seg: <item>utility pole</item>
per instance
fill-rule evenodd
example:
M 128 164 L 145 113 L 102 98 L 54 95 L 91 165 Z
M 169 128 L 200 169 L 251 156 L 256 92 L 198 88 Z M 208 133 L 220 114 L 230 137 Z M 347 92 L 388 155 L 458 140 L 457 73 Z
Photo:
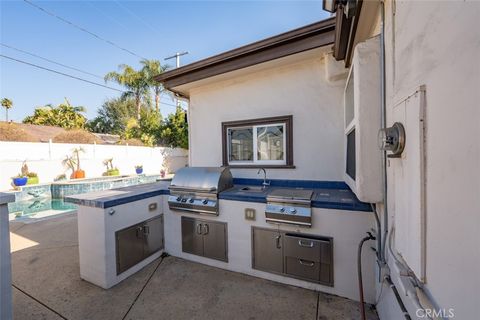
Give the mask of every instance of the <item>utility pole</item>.
M 179 68 L 180 66 L 180 56 L 182 56 L 188 54 L 188 52 L 186 51 L 184 52 L 177 52 L 176 54 L 165 58 L 164 60 L 168 60 L 171 59 L 176 58 L 176 68 Z
M 182 56 L 188 54 L 188 52 L 186 51 L 182 52 L 178 52 L 175 54 L 171 56 L 165 58 L 164 60 L 167 60 L 175 58 L 176 60 L 176 68 L 179 68 L 180 66 L 180 56 Z M 180 104 L 179 100 L 175 98 L 175 104 L 178 106 L 180 106 Z

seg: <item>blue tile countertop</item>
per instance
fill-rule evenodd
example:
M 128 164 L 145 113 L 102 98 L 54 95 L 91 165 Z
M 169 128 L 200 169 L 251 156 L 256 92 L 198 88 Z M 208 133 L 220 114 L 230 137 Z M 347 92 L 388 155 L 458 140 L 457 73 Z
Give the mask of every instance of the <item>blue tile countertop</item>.
M 160 195 L 169 194 L 168 186 L 170 185 L 170 181 L 159 181 L 159 182 L 120 188 L 88 193 L 65 197 L 65 202 L 69 202 L 78 205 L 101 208 L 107 208 L 132 202 Z
M 219 199 L 228 200 L 249 202 L 266 203 L 267 194 L 274 189 L 283 188 L 299 188 L 312 189 L 314 193 L 312 200 L 312 207 L 317 208 L 324 208 L 355 211 L 371 211 L 370 204 L 359 201 L 355 195 L 344 182 L 317 181 L 289 180 L 270 180 L 271 185 L 263 191 L 257 187 L 261 186 L 262 180 L 258 179 L 234 179 L 235 187 L 219 193 Z M 160 195 L 170 194 L 168 188 L 170 181 L 162 181 L 160 182 L 95 192 L 66 197 L 65 201 L 79 205 L 103 208 L 107 208 Z M 253 188 L 249 190 L 241 190 L 252 186 L 258 188 Z
M 242 190 L 249 186 L 257 186 L 261 185 L 261 179 L 259 183 L 255 182 L 247 184 L 237 184 L 232 188 L 219 194 L 219 199 L 238 201 L 266 203 L 266 198 L 269 192 L 275 189 L 284 188 L 289 188 L 312 189 L 314 192 L 312 199 L 312 207 L 317 208 L 324 208 L 355 211 L 372 211 L 370 204 L 359 201 L 353 192 L 349 189 L 347 185 L 341 182 L 332 182 L 310 181 L 305 184 L 290 180 L 285 184 L 277 183 L 273 183 L 264 190 Z M 236 183 L 239 181 L 233 181 Z
M 14 194 L 10 193 L 0 193 L 0 205 L 7 204 L 15 201 L 15 197 Z

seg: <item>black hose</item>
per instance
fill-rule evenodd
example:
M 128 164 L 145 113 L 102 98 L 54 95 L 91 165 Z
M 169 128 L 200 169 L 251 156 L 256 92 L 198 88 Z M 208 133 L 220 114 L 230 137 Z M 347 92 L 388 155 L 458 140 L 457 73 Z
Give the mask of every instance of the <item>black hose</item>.
M 377 245 L 376 252 L 377 260 L 382 263 L 382 265 L 386 263 L 383 259 L 382 252 L 382 240 L 381 242 L 382 236 L 382 232 L 381 225 L 378 214 L 376 209 L 376 205 L 371 203 L 371 207 L 375 217 L 377 228 L 376 232 L 377 238 Z
M 359 287 L 360 303 L 360 307 L 362 320 L 366 320 L 365 307 L 363 288 L 362 270 L 361 265 L 361 257 L 362 249 L 364 242 L 371 240 L 375 240 L 376 238 L 369 232 L 367 232 L 367 236 L 362 239 L 359 244 L 358 250 L 357 261 L 358 281 Z
M 385 280 L 393 291 L 400 308 L 406 320 L 411 320 L 411 318 L 402 300 L 396 287 L 393 283 L 390 277 L 391 276 L 387 276 L 386 275 Z

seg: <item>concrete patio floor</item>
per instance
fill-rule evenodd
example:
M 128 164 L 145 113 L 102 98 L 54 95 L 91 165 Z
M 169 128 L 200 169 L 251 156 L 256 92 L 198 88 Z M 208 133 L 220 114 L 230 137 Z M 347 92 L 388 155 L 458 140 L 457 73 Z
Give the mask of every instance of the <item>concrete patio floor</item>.
M 310 319 L 314 320 L 335 319 L 359 319 L 359 303 L 347 299 L 286 285 L 199 264 L 173 257 L 158 259 L 133 276 L 109 290 L 102 289 L 80 279 L 79 269 L 76 213 L 28 224 L 15 222 L 11 223 L 12 240 L 12 264 L 14 320 L 31 319 L 105 320 L 114 319 L 297 319 Z M 368 309 L 368 319 L 377 319 L 375 312 Z

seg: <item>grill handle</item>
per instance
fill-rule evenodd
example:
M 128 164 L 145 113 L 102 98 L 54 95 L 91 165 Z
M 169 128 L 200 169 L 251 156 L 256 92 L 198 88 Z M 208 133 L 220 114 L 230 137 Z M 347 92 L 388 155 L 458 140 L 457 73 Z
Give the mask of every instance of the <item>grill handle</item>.
M 208 193 L 217 191 L 217 188 L 215 187 L 206 188 L 196 187 L 195 188 L 189 187 L 183 187 L 174 185 L 170 185 L 169 188 L 169 189 L 173 191 L 192 192 L 208 192 Z

